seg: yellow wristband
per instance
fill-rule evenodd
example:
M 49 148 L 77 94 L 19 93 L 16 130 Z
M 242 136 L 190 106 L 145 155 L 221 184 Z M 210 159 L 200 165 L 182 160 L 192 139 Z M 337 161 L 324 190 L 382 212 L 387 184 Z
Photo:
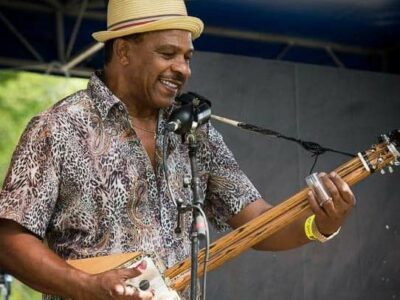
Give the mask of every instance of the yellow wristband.
M 307 218 L 304 225 L 305 233 L 306 235 L 309 240 L 318 240 L 318 241 L 323 243 L 333 238 L 334 237 L 339 233 L 341 228 L 340 228 L 334 233 L 328 236 L 328 237 L 320 233 L 320 232 L 315 222 L 315 215 L 313 214 Z
M 316 240 L 316 238 L 314 234 L 313 233 L 313 225 L 315 217 L 314 213 L 313 215 L 309 216 L 306 220 L 304 224 L 304 228 L 305 232 L 306 235 L 309 240 Z

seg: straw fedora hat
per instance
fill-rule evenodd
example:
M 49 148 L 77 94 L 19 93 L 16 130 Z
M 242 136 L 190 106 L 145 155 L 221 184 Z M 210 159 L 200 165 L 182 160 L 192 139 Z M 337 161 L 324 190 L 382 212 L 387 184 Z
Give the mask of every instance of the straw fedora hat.
M 203 23 L 200 19 L 193 17 L 187 15 L 187 11 L 183 0 L 110 0 L 108 5 L 107 22 L 107 30 L 93 33 L 93 38 L 99 42 L 104 42 L 108 40 L 136 33 L 172 29 L 180 29 L 192 32 L 192 39 L 198 38 L 202 32 L 204 27 Z

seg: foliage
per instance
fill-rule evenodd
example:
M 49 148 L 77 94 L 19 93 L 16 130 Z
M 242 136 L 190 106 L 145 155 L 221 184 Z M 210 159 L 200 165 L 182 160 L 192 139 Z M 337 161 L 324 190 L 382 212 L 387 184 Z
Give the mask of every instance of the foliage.
M 0 74 L 0 184 L 2 185 L 11 157 L 13 151 L 24 128 L 32 117 L 42 111 L 69 94 L 86 87 L 87 80 L 81 79 L 52 76 L 25 72 L 3 71 Z M 18 281 L 14 280 L 12 286 L 12 291 L 11 300 L 32 300 L 41 299 L 40 294 L 28 288 Z
M 39 300 L 43 299 L 41 293 L 39 293 L 31 289 L 22 283 L 14 279 L 13 279 L 11 290 L 10 300 Z
M 87 80 L 61 77 L 22 72 L 12 72 L 4 71 L 0 73 L 0 183 L 2 183 L 13 151 L 20 136 L 28 122 L 32 117 L 64 97 L 78 90 L 86 87 Z

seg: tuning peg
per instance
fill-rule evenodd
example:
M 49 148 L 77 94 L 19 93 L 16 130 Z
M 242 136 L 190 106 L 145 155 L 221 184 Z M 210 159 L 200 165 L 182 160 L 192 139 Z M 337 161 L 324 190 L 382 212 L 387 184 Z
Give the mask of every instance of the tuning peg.
M 396 160 L 394 162 L 395 167 L 396 166 L 400 166 L 400 161 Z
M 381 169 L 380 172 L 382 175 L 385 175 L 386 173 L 384 169 Z
M 389 173 L 393 173 L 394 171 L 392 167 L 390 166 L 388 166 L 388 169 Z

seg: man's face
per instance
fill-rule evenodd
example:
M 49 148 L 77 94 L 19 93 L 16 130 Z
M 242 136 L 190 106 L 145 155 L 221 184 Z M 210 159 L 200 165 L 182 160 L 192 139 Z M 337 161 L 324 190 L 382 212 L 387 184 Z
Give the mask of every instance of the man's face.
M 128 78 L 129 89 L 130 98 L 143 109 L 156 109 L 170 106 L 191 74 L 189 63 L 193 53 L 193 46 L 190 32 L 182 30 L 165 30 L 160 31 L 145 33 L 140 41 L 130 41 L 129 63 L 125 70 L 125 74 Z

